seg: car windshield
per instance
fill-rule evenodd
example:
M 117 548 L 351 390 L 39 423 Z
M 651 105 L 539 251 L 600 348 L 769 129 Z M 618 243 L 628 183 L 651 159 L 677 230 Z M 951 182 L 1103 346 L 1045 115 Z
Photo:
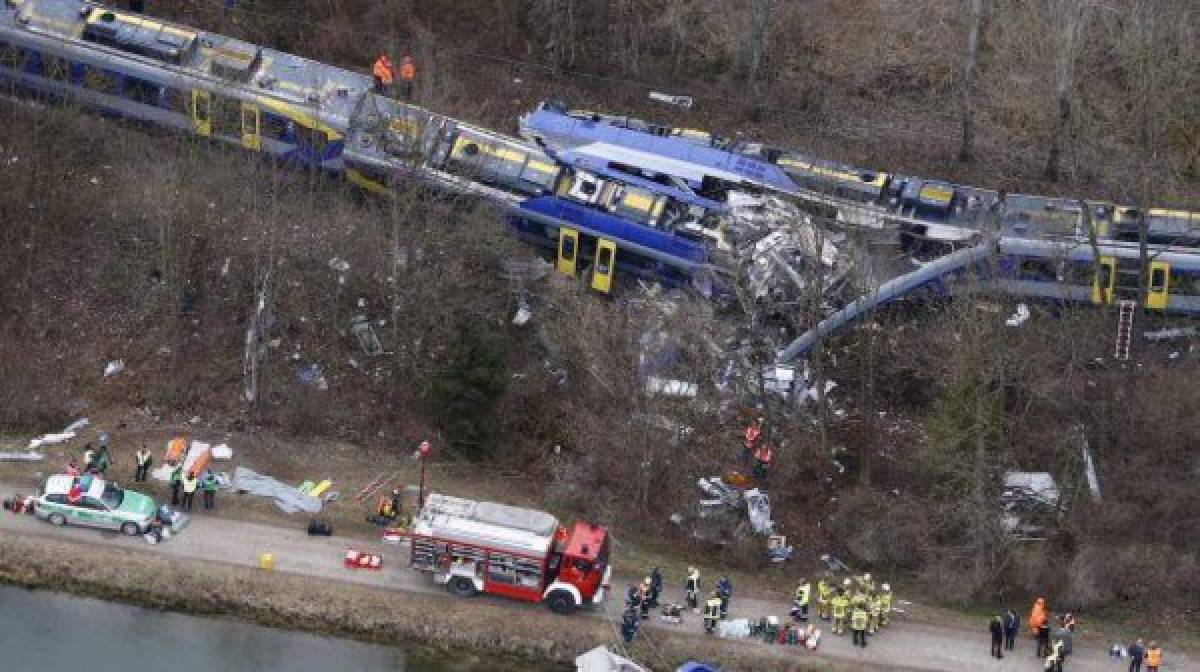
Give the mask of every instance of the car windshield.
M 123 501 L 124 497 L 124 491 L 111 484 L 106 484 L 104 491 L 101 498 L 104 504 L 111 510 L 118 509 Z

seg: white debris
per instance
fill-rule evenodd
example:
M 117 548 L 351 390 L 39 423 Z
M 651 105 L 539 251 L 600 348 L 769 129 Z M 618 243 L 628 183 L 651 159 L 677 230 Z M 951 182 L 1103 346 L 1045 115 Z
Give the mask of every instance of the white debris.
M 649 98 L 652 100 L 690 109 L 694 106 L 694 100 L 691 96 L 675 95 L 653 91 L 649 93 Z
M 576 672 L 649 672 L 649 670 L 628 659 L 611 652 L 604 646 L 599 646 L 580 655 L 575 658 Z
M 350 268 L 350 264 L 346 261 L 340 258 L 334 257 L 329 260 L 328 264 L 331 269 L 340 273 L 346 273 Z
M 82 418 L 71 423 L 60 432 L 56 433 L 50 433 L 30 440 L 28 448 L 32 450 L 45 445 L 53 445 L 65 442 L 75 437 L 77 432 L 87 426 L 90 421 L 86 418 Z
M 44 459 L 44 455 L 34 451 L 29 451 L 27 452 L 0 452 L 0 461 L 39 461 Z
M 1010 327 L 1016 327 L 1021 326 L 1024 322 L 1028 320 L 1031 315 L 1030 310 L 1025 303 L 1019 303 L 1013 315 L 1006 320 L 1006 325 Z
M 117 360 L 113 360 L 108 362 L 103 373 L 103 377 L 111 377 L 123 371 L 125 367 L 123 360 L 119 359 Z
M 532 316 L 532 313 L 528 298 L 523 294 L 518 297 L 518 309 L 511 323 L 517 326 L 522 326 L 529 322 Z
M 750 626 L 749 619 L 743 618 L 729 620 L 719 621 L 717 625 L 717 635 L 722 638 L 741 639 L 749 637 L 750 633 Z
M 231 447 L 228 444 L 222 443 L 212 447 L 211 451 L 211 455 L 214 460 L 219 460 L 223 461 L 232 459 L 233 451 Z
M 679 380 L 666 379 L 653 376 L 646 377 L 646 393 L 653 396 L 657 395 L 679 397 L 688 397 L 693 398 L 697 396 L 698 392 L 698 384 Z

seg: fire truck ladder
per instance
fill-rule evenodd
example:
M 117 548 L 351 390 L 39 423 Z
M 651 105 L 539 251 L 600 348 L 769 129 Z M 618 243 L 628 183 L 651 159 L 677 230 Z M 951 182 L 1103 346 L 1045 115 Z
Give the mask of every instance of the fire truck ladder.
M 1132 300 L 1121 300 L 1118 305 L 1118 320 L 1114 359 L 1121 361 L 1128 361 L 1132 339 L 1133 327 L 1137 302 Z

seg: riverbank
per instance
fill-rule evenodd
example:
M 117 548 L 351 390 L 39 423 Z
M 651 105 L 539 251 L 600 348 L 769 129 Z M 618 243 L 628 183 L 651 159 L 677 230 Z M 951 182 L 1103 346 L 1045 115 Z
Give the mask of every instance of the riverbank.
M 496 670 L 569 669 L 574 656 L 597 643 L 612 643 L 617 637 L 607 619 L 557 616 L 536 608 L 483 598 L 466 602 L 441 594 L 425 594 L 387 590 L 352 583 L 147 553 L 140 550 L 0 531 L 0 582 L 36 589 L 46 589 L 192 614 L 223 615 L 272 627 L 346 637 L 382 644 L 426 647 L 439 651 L 480 656 L 497 662 Z M 844 669 L 832 661 L 780 658 L 778 649 L 688 637 L 666 637 L 655 632 L 653 643 L 643 637 L 632 653 L 657 669 L 669 669 L 692 657 L 720 660 L 733 670 L 759 670 Z

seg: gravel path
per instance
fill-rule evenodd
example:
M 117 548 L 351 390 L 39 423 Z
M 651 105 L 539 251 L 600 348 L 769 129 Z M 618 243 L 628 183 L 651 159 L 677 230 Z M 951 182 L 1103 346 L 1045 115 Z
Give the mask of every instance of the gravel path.
M 295 529 L 196 514 L 182 534 L 156 546 L 118 534 L 68 526 L 60 529 L 32 517 L 0 513 L 0 530 L 67 540 L 77 543 L 116 546 L 202 562 L 256 567 L 258 554 L 267 550 L 274 554 L 275 571 L 355 583 L 396 591 L 444 594 L 444 590 L 424 574 L 407 569 L 404 562 L 406 548 L 341 537 L 311 537 L 306 534 L 298 517 Z M 989 643 L 985 622 L 974 628 L 959 629 L 910 621 L 899 615 L 887 629 L 870 639 L 867 649 L 852 648 L 848 637 L 823 637 L 818 654 L 781 648 L 778 653 L 811 660 L 815 656 L 829 660 L 831 668 L 904 670 L 1041 671 L 1041 664 L 1033 655 L 1034 641 L 1023 636 L 1012 654 L 999 661 L 988 656 Z M 1108 641 L 1093 641 L 1082 631 L 1077 637 L 1067 670 L 1118 672 L 1126 668 L 1107 656 Z M 652 619 L 642 634 L 651 642 L 667 636 L 701 636 L 699 617 L 687 614 L 683 625 L 668 625 Z M 340 562 L 347 547 L 383 554 L 385 561 L 382 571 L 348 570 Z M 736 590 L 731 610 L 733 617 L 758 617 L 769 613 L 785 614 L 785 605 L 737 597 Z M 1200 665 L 1168 649 L 1164 670 L 1200 670 Z M 592 611 L 591 618 L 619 617 L 622 581 L 613 580 L 618 595 L 610 598 L 607 610 Z M 18 489 L 0 484 L 0 497 L 11 497 Z M 764 646 L 753 642 L 730 642 L 731 646 Z M 476 597 L 490 602 L 505 603 L 501 598 Z M 512 604 L 518 610 L 536 607 Z

